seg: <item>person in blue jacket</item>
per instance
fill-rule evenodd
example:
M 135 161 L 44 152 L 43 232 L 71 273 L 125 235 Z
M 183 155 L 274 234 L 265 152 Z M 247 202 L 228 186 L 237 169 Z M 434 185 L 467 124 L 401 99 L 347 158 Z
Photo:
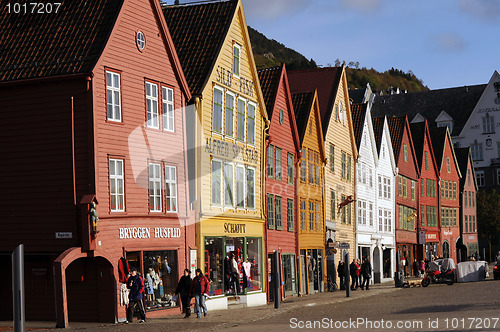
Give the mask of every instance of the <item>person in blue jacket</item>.
M 144 323 L 146 319 L 145 311 L 143 301 L 144 285 L 144 281 L 142 277 L 138 273 L 136 268 L 131 268 L 131 274 L 127 281 L 127 287 L 130 291 L 129 296 L 129 303 L 127 313 L 127 319 L 126 323 L 132 322 L 133 318 L 135 303 L 138 306 L 141 318 L 141 323 Z

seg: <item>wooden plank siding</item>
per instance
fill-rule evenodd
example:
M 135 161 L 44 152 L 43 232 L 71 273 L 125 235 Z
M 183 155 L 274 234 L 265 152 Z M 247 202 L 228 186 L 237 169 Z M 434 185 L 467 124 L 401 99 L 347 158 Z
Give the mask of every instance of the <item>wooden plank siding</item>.
M 340 82 L 335 94 L 333 108 L 329 111 L 332 112 L 328 126 L 326 129 L 324 150 L 327 156 L 328 161 L 325 172 L 325 203 L 326 219 L 336 223 L 336 243 L 350 243 L 350 248 L 348 251 L 351 259 L 356 257 L 356 203 L 354 202 L 346 206 L 346 223 L 342 222 L 342 212 L 338 213 L 338 206 L 342 201 L 342 197 L 345 198 L 352 195 L 355 199 L 355 186 L 357 179 L 355 164 L 358 157 L 354 136 L 352 120 L 345 69 L 343 67 Z M 350 170 L 351 177 L 350 181 L 342 177 L 342 153 L 351 158 L 351 165 Z M 344 115 L 341 122 L 338 111 L 341 103 Z M 335 206 L 332 207 L 331 191 L 335 192 Z M 330 155 L 330 146 L 334 145 L 334 154 L 333 161 Z M 335 258 L 336 264 L 342 259 L 342 255 L 338 254 Z M 348 221 L 349 209 L 352 218 Z M 334 170 L 332 173 L 332 161 L 334 165 Z
M 466 178 L 462 181 L 463 185 L 460 189 L 460 208 L 461 212 L 460 214 L 461 232 L 462 242 L 467 248 L 467 257 L 475 253 L 476 249 L 479 253 L 478 245 L 477 224 L 476 199 L 477 189 L 475 179 L 475 174 L 472 159 L 469 151 L 468 154 L 466 170 L 464 170 L 461 166 L 462 178 Z

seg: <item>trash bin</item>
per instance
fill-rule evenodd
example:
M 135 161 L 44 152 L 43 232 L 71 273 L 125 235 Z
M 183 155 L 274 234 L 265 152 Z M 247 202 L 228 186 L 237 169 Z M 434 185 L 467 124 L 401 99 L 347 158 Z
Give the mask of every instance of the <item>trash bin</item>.
M 395 272 L 394 278 L 395 282 L 395 287 L 403 287 L 404 282 L 404 278 L 403 273 L 402 271 L 398 271 L 400 272 Z
M 379 272 L 374 272 L 374 283 L 381 283 L 381 273 Z

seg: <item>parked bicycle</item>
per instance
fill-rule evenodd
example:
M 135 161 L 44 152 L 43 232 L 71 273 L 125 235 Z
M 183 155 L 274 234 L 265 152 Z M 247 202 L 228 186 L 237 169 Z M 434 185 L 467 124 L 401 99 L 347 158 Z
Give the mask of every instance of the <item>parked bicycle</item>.
M 327 289 L 329 292 L 333 292 L 338 290 L 338 286 L 337 286 L 336 282 L 332 281 L 331 277 L 329 275 L 327 278 Z

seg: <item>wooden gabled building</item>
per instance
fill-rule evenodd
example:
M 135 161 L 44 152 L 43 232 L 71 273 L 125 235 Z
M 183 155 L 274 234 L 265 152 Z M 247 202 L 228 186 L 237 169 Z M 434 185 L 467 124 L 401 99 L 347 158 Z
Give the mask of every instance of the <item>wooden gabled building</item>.
M 199 250 L 194 264 L 199 266 L 211 280 L 209 293 L 213 297 L 207 303 L 209 309 L 226 308 L 231 304 L 252 306 L 266 303 L 266 281 L 267 277 L 265 247 L 265 203 L 264 170 L 265 132 L 269 124 L 265 105 L 254 60 L 241 0 L 224 1 L 182 5 L 164 6 L 163 11 L 192 94 L 194 107 L 188 110 L 190 180 L 193 189 L 192 204 L 196 212 L 196 245 Z M 230 258 L 234 256 L 239 268 L 237 275 L 230 270 Z
M 351 258 L 356 258 L 356 242 L 355 203 L 355 185 L 356 181 L 355 166 L 358 156 L 353 129 L 345 67 L 331 67 L 326 68 L 307 70 L 289 71 L 289 77 L 292 94 L 305 91 L 317 90 L 323 135 L 324 149 L 327 156 L 327 162 L 325 170 L 325 221 L 326 231 L 324 245 L 327 249 L 328 275 L 333 280 L 336 275 L 336 263 L 343 258 L 340 251 L 337 251 L 337 244 L 342 243 L 347 247 Z
M 293 105 L 290 92 L 285 64 L 280 65 L 282 66 L 259 71 L 259 78 L 270 123 L 266 144 L 266 172 L 265 183 L 267 223 L 266 232 L 266 250 L 268 259 L 272 259 L 273 252 L 278 250 L 280 254 L 280 261 L 282 280 L 282 296 L 290 296 L 298 294 L 297 275 L 297 224 L 296 220 L 297 212 L 297 186 L 298 176 L 297 167 L 301 152 L 301 143 L 299 138 Z M 273 299 L 274 287 L 268 287 L 269 300 Z
M 388 118 L 388 123 L 394 154 L 398 169 L 398 174 L 396 178 L 396 212 L 395 216 L 396 228 L 396 247 L 399 259 L 400 268 L 408 275 L 412 274 L 412 264 L 417 257 L 417 231 L 416 226 L 419 220 L 418 213 L 418 200 L 419 190 L 418 185 L 419 173 L 419 169 L 415 152 L 409 123 L 407 117 L 398 117 Z
M 323 185 L 324 187 L 324 166 L 325 156 L 317 92 L 315 91 L 292 94 L 292 98 L 300 141 L 302 153 L 299 162 L 298 201 L 299 206 L 298 211 L 299 215 L 298 222 L 298 248 L 300 257 L 299 272 L 300 285 L 299 290 L 302 295 L 325 291 L 325 248 L 324 244 L 325 234 Z
M 459 221 L 460 227 L 460 239 L 457 248 L 460 250 L 459 261 L 464 261 L 479 252 L 478 242 L 477 225 L 476 194 L 478 189 L 476 179 L 470 148 L 455 148 L 455 152 L 462 176 L 459 187 L 460 207 Z
M 128 275 L 120 273 L 118 267 L 126 260 L 150 282 L 152 292 L 147 292 L 146 306 L 164 314 L 166 309 L 179 310 L 171 298 L 183 269 L 188 265 L 190 248 L 195 248 L 193 220 L 188 200 L 184 105 L 191 95 L 157 0 L 90 0 L 83 2 L 66 0 L 58 14 L 24 15 L 0 14 L 2 52 L 0 56 L 0 105 L 3 111 L 0 118 L 5 127 L 2 136 L 2 143 L 10 157 L 3 160 L 0 167 L 5 176 L 0 179 L 1 207 L 6 217 L 1 220 L 0 251 L 5 254 L 23 242 L 26 254 L 26 318 L 40 320 L 57 320 L 57 327 L 67 327 L 69 321 L 96 321 L 112 323 L 126 319 L 125 306 L 121 305 L 120 287 Z M 10 256 L 0 255 L 0 261 L 7 271 L 10 267 Z M 1 313 L 3 319 L 11 319 L 10 304 Z M 4 272 L 0 280 L 5 285 L 10 285 L 10 275 Z M 11 296 L 3 296 L 10 303 Z
M 459 183 L 461 176 L 460 168 L 455 154 L 448 127 L 439 127 L 430 129 L 431 138 L 440 180 L 438 185 L 439 203 L 440 241 L 442 247 L 438 255 L 447 258 L 452 258 L 457 262 L 457 245 L 459 241 L 460 234 L 459 213 L 460 198 L 459 191 Z

